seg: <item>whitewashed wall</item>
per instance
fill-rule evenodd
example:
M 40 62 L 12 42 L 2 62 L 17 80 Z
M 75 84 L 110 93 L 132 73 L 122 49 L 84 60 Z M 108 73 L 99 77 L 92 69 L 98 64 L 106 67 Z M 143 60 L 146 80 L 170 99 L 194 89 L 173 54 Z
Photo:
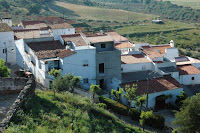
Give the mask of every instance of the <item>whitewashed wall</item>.
M 175 57 L 179 57 L 179 52 L 177 48 L 167 48 L 166 50 L 166 54 L 164 54 L 164 57 L 170 60 L 174 60 Z
M 16 64 L 16 47 L 14 41 L 14 32 L 10 31 L 12 32 L 0 32 L 0 58 L 4 59 L 6 62 L 6 53 L 3 53 L 3 49 L 7 48 L 7 62 L 12 64 L 12 65 Z
M 90 47 L 89 49 L 82 49 L 74 51 L 77 53 L 64 58 L 60 60 L 60 65 L 62 69 L 62 75 L 64 75 L 70 73 L 70 74 L 72 73 L 76 76 L 81 76 L 81 82 L 83 82 L 83 79 L 87 78 L 89 79 L 89 83 L 84 85 L 85 88 L 90 88 L 88 87 L 92 84 L 96 84 L 96 50 L 94 47 Z M 85 63 L 88 62 L 88 66 L 83 66 L 84 62 Z
M 154 70 L 154 68 L 153 63 L 149 62 L 145 63 L 141 63 L 127 64 L 122 64 L 121 66 L 123 69 L 122 73 L 131 72 L 139 71 L 150 70 Z M 143 69 L 144 68 L 146 69 Z
M 194 75 L 180 75 L 180 83 L 184 85 L 191 85 L 200 84 L 200 74 L 196 74 Z M 194 77 L 194 80 L 192 80 L 192 77 Z
M 60 35 L 64 35 L 75 34 L 75 28 L 69 28 L 67 29 L 52 29 L 53 33 L 54 40 L 60 40 Z
M 17 50 L 17 64 L 24 69 L 29 69 L 34 75 L 37 81 L 44 85 L 46 87 L 48 87 L 46 83 L 45 82 L 46 78 L 45 77 L 45 66 L 44 62 L 43 62 L 39 60 L 38 59 L 34 53 L 28 46 L 24 41 L 25 40 L 21 39 L 16 41 L 15 42 Z M 35 64 L 34 66 L 31 62 L 32 60 Z M 40 63 L 41 65 L 41 70 L 39 67 Z M 26 50 L 28 53 L 28 54 L 24 51 Z

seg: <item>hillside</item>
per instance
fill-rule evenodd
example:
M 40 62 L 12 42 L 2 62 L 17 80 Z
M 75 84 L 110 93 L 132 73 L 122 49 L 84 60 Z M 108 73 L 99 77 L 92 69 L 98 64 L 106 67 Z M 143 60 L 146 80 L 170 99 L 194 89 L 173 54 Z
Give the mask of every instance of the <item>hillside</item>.
M 72 128 L 71 124 L 73 120 L 74 126 L 74 132 L 79 133 L 92 133 L 96 132 L 105 133 L 109 132 L 122 133 L 143 133 L 143 131 L 138 128 L 125 124 L 114 116 L 114 115 L 107 111 L 102 108 L 99 108 L 92 104 L 92 102 L 90 99 L 69 93 L 60 94 L 56 93 L 56 98 L 57 99 L 53 100 L 53 92 L 47 91 L 36 91 L 36 96 L 28 100 L 22 109 L 16 113 L 14 117 L 13 122 L 4 133 L 19 133 L 23 132 L 54 133 L 72 133 Z
M 200 9 L 200 1 L 198 0 L 162 0 L 165 1 L 170 1 L 174 4 L 181 5 L 185 7 L 191 7 L 195 9 Z
M 151 20 L 155 18 L 157 16 L 133 12 L 122 10 L 112 9 L 108 9 L 104 8 L 94 7 L 79 5 L 72 4 L 64 2 L 60 2 L 56 1 L 55 3 L 56 5 L 67 9 L 73 11 L 77 16 L 74 17 L 76 18 L 87 19 L 98 20 L 115 21 L 128 22 L 132 21 L 133 22 L 138 21 Z

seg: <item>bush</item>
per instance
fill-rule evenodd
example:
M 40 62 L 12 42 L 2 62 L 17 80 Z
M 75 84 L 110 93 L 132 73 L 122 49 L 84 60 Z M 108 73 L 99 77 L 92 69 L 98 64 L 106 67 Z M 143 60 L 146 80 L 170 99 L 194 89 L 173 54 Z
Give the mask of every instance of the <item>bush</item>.
M 100 108 L 105 108 L 103 109 L 107 108 L 107 105 L 105 103 L 99 103 L 95 105 Z
M 122 104 L 119 103 L 115 101 L 105 97 L 101 96 L 99 96 L 99 101 L 106 104 L 108 109 L 110 109 L 114 112 L 122 115 L 128 115 L 128 112 L 127 107 Z
M 129 115 L 131 118 L 131 119 L 139 121 L 140 117 L 140 111 L 135 108 L 131 108 L 129 111 Z
M 165 124 L 164 125 L 165 121 L 165 118 L 159 115 L 153 114 L 153 115 L 149 117 L 151 118 L 148 118 L 145 122 L 145 124 L 149 126 L 154 128 L 163 129 Z

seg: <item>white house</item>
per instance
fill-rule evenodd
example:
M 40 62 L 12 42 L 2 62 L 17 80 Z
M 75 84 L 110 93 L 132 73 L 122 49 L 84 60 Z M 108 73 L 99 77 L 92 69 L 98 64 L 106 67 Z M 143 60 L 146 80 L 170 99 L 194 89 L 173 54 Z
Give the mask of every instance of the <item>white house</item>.
M 7 23 L 0 23 L 0 58 L 4 59 L 6 62 L 11 64 L 12 65 L 16 64 L 16 49 L 14 41 L 14 33 L 10 27 L 9 27 Z
M 134 83 L 135 84 L 138 86 L 137 93 L 137 95 L 140 96 L 147 93 L 147 91 L 149 95 L 148 98 L 148 108 L 163 109 L 165 108 L 165 104 L 169 102 L 170 102 L 174 103 L 176 99 L 176 96 L 182 94 L 179 92 L 183 91 L 182 85 L 180 83 L 170 76 L 165 76 L 163 77 L 159 77 L 154 79 L 150 79 L 148 84 L 147 85 L 147 80 L 130 82 L 126 83 L 123 83 L 118 86 L 118 88 L 125 88 L 126 85 L 130 85 L 131 87 Z M 159 98 L 165 95 L 167 95 L 171 94 L 173 95 L 172 99 L 165 100 L 161 98 Z M 127 104 L 127 100 L 126 99 L 122 97 L 122 102 L 125 104 Z M 131 105 L 134 106 L 134 104 Z
M 190 64 L 186 65 L 181 65 L 177 66 L 177 68 L 179 71 L 179 73 L 180 77 L 179 82 L 184 85 L 193 85 L 200 84 L 200 70 L 198 69 L 194 66 Z
M 7 23 L 9 27 L 12 27 L 13 22 L 12 24 L 12 18 L 1 18 L 1 22 L 3 23 Z
M 67 23 L 59 23 L 61 24 L 57 24 L 49 25 L 49 27 L 50 27 L 52 31 L 52 35 L 54 36 L 54 40 L 60 40 L 60 35 L 66 35 L 75 34 L 75 28 L 71 25 Z
M 141 53 L 139 54 L 133 54 L 121 55 L 121 63 L 122 73 L 132 72 L 141 71 L 152 70 L 150 71 L 154 70 L 154 68 L 153 64 L 149 59 L 145 58 L 145 56 Z
M 154 48 L 167 59 L 172 61 L 177 57 L 179 57 L 179 53 L 177 48 L 175 47 L 174 46 L 174 41 L 172 40 L 171 39 L 170 44 L 157 45 L 153 45 L 152 48 Z

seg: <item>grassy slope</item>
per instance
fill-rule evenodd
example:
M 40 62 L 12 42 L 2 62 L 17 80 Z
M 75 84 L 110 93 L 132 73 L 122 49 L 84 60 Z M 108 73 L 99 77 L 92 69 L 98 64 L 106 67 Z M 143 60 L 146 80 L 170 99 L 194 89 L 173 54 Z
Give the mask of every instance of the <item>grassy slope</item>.
M 10 133 L 14 132 L 18 133 L 22 132 L 55 133 L 55 132 L 60 133 L 68 133 L 72 132 L 71 128 L 72 116 L 74 119 L 74 127 L 75 133 L 92 133 L 96 132 L 107 133 L 112 133 L 110 132 L 116 133 L 143 132 L 139 128 L 133 127 L 129 125 L 124 124 L 120 121 L 112 114 L 102 108 L 98 108 L 93 105 L 92 104 L 91 100 L 85 97 L 75 96 L 70 93 L 60 94 L 56 93 L 56 100 L 53 100 L 53 92 L 47 91 L 36 91 L 36 96 L 32 99 L 28 101 L 22 111 L 18 111 L 17 115 L 14 118 L 13 123 L 4 133 Z M 72 115 L 75 109 L 74 117 Z
M 170 1 L 174 4 L 181 5 L 187 7 L 191 7 L 195 9 L 200 9 L 200 0 L 162 0 L 165 1 Z
M 100 8 L 96 7 L 92 7 L 80 5 L 71 4 L 63 2 L 58 2 L 57 0 L 56 5 L 57 5 L 68 9 L 72 11 L 80 17 L 78 18 L 87 19 L 100 20 L 117 21 L 121 21 L 125 22 L 130 21 L 134 21 L 151 20 L 153 18 L 155 18 L 155 16 L 151 15 L 144 14 L 140 13 L 130 12 L 122 10 L 110 9 Z
M 139 33 L 160 32 L 170 31 L 184 29 L 190 28 L 194 28 L 194 25 L 190 24 L 180 23 L 182 22 L 169 21 L 165 21 L 165 24 L 159 24 L 147 23 L 139 25 L 129 26 L 128 26 L 121 28 L 116 29 L 116 31 L 120 34 L 128 34 Z

